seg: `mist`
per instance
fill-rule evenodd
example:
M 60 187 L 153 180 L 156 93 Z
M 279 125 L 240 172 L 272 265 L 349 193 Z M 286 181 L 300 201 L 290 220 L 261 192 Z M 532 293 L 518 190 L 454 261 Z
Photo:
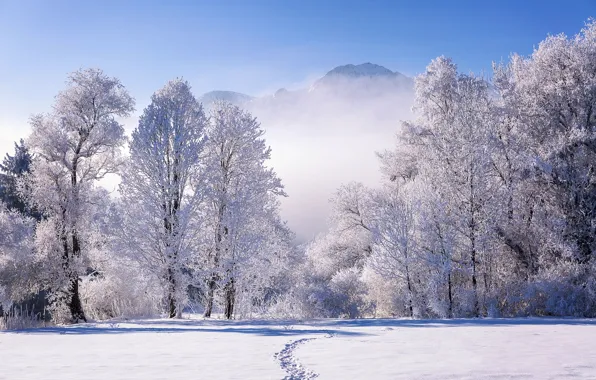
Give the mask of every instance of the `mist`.
M 339 78 L 327 83 L 316 82 L 310 88 L 293 92 L 279 91 L 273 96 L 254 100 L 245 106 L 259 119 L 266 132 L 266 139 L 272 150 L 272 159 L 270 163 L 284 183 L 288 197 L 282 200 L 282 215 L 296 234 L 298 242 L 309 240 L 327 228 L 330 207 L 329 200 L 340 185 L 353 181 L 375 186 L 380 180 L 379 163 L 375 152 L 393 148 L 396 135 L 402 121 L 412 118 L 411 107 L 413 100 L 413 83 L 409 78 L 401 77 L 398 82 L 392 77 L 365 77 L 361 78 Z
M 307 241 L 327 228 L 330 207 L 329 200 L 340 185 L 353 181 L 375 186 L 380 180 L 379 164 L 375 152 L 393 148 L 395 141 L 394 137 L 400 126 L 401 121 L 410 119 L 413 99 L 413 81 L 403 76 L 369 76 L 359 77 L 339 76 L 313 80 L 301 89 L 290 91 L 280 90 L 273 94 L 256 98 L 239 105 L 247 109 L 257 117 L 265 133 L 266 142 L 272 149 L 272 158 L 268 165 L 274 168 L 284 185 L 288 197 L 281 199 L 282 215 L 296 235 L 296 240 L 301 243 Z M 0 150 L 12 154 L 14 141 L 27 138 L 30 131 L 28 126 L 11 128 L 5 126 L 0 141 Z M 120 120 L 129 136 L 138 123 L 138 116 L 146 105 L 150 94 L 135 94 L 137 99 L 137 112 L 130 117 Z M 120 178 L 116 175 L 109 175 L 99 183 L 114 196 L 118 196 L 117 188 Z M 5 125 L 19 125 L 14 122 Z

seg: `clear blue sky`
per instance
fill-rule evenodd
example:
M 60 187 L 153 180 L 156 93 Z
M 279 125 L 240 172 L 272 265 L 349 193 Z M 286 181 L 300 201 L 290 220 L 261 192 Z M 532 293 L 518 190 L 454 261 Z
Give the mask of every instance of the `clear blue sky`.
M 489 70 L 492 60 L 506 59 L 512 51 L 526 54 L 549 33 L 576 34 L 590 16 L 596 17 L 596 0 L 542 1 L 533 0 L 451 1 L 312 0 L 126 1 L 0 0 L 0 128 L 22 127 L 30 113 L 48 110 L 55 93 L 62 87 L 67 73 L 81 67 L 98 67 L 121 79 L 142 106 L 146 104 L 151 93 L 173 77 L 182 76 L 189 80 L 198 94 L 214 89 L 234 90 L 251 94 L 262 94 L 283 86 L 294 87 L 340 64 L 371 62 L 411 75 L 421 72 L 431 59 L 439 55 L 451 56 L 463 71 Z

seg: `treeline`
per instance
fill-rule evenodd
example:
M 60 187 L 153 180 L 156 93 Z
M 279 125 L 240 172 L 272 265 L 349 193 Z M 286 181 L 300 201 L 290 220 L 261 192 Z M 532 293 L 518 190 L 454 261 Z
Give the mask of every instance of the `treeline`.
M 370 189 L 360 184 L 351 184 L 341 188 L 334 199 L 335 221 L 331 231 L 310 244 L 306 252 L 308 269 L 292 291 L 289 303 L 313 316 L 358 316 L 459 317 L 549 315 L 596 316 L 596 278 L 594 253 L 596 244 L 596 24 L 592 21 L 574 39 L 562 35 L 547 37 L 528 58 L 513 54 L 509 64 L 495 64 L 491 80 L 458 72 L 455 64 L 448 58 L 440 57 L 432 61 L 424 73 L 416 78 L 415 120 L 403 123 L 398 133 L 396 149 L 379 154 L 385 184 L 380 188 Z
M 294 256 L 293 235 L 279 217 L 277 197 L 285 195 L 281 181 L 266 164 L 270 154 L 258 122 L 248 113 L 230 104 L 215 104 L 208 117 L 184 80 L 173 80 L 153 95 L 128 143 L 129 156 L 121 155 L 127 141 L 119 118 L 128 117 L 134 109 L 134 101 L 117 79 L 108 77 L 100 70 L 89 69 L 75 72 L 70 76 L 67 88 L 57 95 L 53 113 L 33 116 L 31 120 L 32 132 L 25 143 L 17 144 L 15 156 L 7 155 L 3 165 L 0 252 L 0 300 L 7 310 L 12 304 L 33 299 L 41 292 L 45 295 L 47 311 L 54 321 L 73 322 L 116 317 L 164 314 L 170 317 L 179 317 L 186 306 L 200 304 L 209 317 L 215 305 L 228 317 L 249 314 L 268 302 L 287 286 L 282 275 Z M 112 196 L 97 183 L 110 174 L 119 174 L 121 179 L 117 196 Z
M 32 134 L 0 165 L 0 231 L 0 303 L 5 313 L 43 298 L 49 315 L 56 321 L 76 322 L 81 320 L 156 315 L 179 317 L 185 308 L 210 315 L 221 312 L 226 318 L 258 316 L 285 317 L 462 317 L 548 315 L 596 317 L 596 172 L 596 23 L 591 22 L 573 39 L 562 35 L 549 37 L 528 57 L 513 55 L 508 64 L 496 64 L 490 79 L 459 73 L 455 64 L 446 57 L 435 58 L 415 82 L 415 120 L 398 125 L 396 148 L 379 154 L 384 181 L 377 189 L 355 183 L 340 187 L 332 201 L 334 208 L 331 229 L 304 246 L 294 246 L 292 233 L 279 216 L 279 197 L 286 195 L 280 180 L 266 162 L 271 154 L 257 120 L 246 111 L 226 103 L 215 104 L 207 114 L 184 80 L 173 80 L 152 96 L 128 142 L 119 120 L 132 114 L 134 102 L 120 82 L 98 70 L 80 70 L 71 75 L 66 89 L 58 95 L 52 113 L 31 117 Z M 119 174 L 121 181 L 117 195 L 108 194 L 97 182 L 111 174 Z M 129 155 L 121 155 L 127 144 Z

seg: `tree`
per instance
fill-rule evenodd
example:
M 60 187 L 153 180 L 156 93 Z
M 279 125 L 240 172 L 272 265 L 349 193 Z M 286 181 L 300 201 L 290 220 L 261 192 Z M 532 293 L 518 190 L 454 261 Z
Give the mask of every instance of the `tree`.
M 354 318 L 363 316 L 368 305 L 365 299 L 365 287 L 362 276 L 372 252 L 371 211 L 371 190 L 360 183 L 350 183 L 340 187 L 331 199 L 332 207 L 331 226 L 329 230 L 317 237 L 305 247 L 305 263 L 300 269 L 303 275 L 298 277 L 293 290 L 290 294 L 291 310 L 297 311 L 299 317 L 342 317 L 347 316 Z
M 29 151 L 29 149 L 25 144 L 24 140 L 21 139 L 18 144 L 14 143 L 15 152 L 12 156 L 7 153 L 0 167 L 0 199 L 6 206 L 9 210 L 16 210 L 24 214 L 32 216 L 39 220 L 42 216 L 29 206 L 23 194 L 19 189 L 19 181 L 24 176 L 30 172 L 30 167 L 33 157 Z
M 192 94 L 188 82 L 178 79 L 169 82 L 152 96 L 151 104 L 145 109 L 138 126 L 133 132 L 130 147 L 130 158 L 122 175 L 120 190 L 122 196 L 123 226 L 121 240 L 127 251 L 131 253 L 164 284 L 167 313 L 170 318 L 180 317 L 184 304 L 187 282 L 183 271 L 197 254 L 192 229 L 200 228 L 199 207 L 204 196 L 204 189 L 200 187 L 202 172 L 202 153 L 205 142 L 205 129 L 207 121 L 201 105 Z
M 252 233 L 251 224 L 257 224 L 276 212 L 276 207 L 272 197 L 285 195 L 281 182 L 272 169 L 266 166 L 266 162 L 270 157 L 271 150 L 265 144 L 264 133 L 256 119 L 249 113 L 228 103 L 219 103 L 212 111 L 206 154 L 209 189 L 209 198 L 210 242 L 207 246 L 207 265 L 210 271 L 207 281 L 205 316 L 211 316 L 215 291 L 219 286 L 223 292 L 225 317 L 229 319 L 233 317 L 237 288 L 237 275 L 242 256 L 253 251 L 259 238 L 258 234 Z
M 498 87 L 506 108 L 515 110 L 511 119 L 519 125 L 515 135 L 524 144 L 520 153 L 532 165 L 527 165 L 528 175 L 525 184 L 526 189 L 539 189 L 541 205 L 537 212 L 545 211 L 549 213 L 551 235 L 556 235 L 563 246 L 553 247 L 552 252 L 572 251 L 573 260 L 584 264 L 590 261 L 596 248 L 596 177 L 594 162 L 596 158 L 596 62 L 596 22 L 591 20 L 576 38 L 569 39 L 564 35 L 551 36 L 539 44 L 530 57 L 513 56 L 510 65 L 498 67 Z M 556 227 L 564 221 L 565 228 Z
M 23 180 L 29 172 L 33 157 L 22 138 L 18 143 L 14 144 L 15 152 L 13 156 L 7 153 L 0 167 L 0 204 L 8 210 L 20 213 L 22 218 L 40 221 L 42 217 L 41 213 L 27 201 L 25 194 L 27 189 L 22 188 Z M 39 282 L 39 277 L 35 275 L 36 270 L 40 264 L 31 253 L 31 247 L 26 248 L 22 246 L 22 255 L 16 256 L 10 261 L 11 265 L 7 265 L 0 281 L 9 282 L 4 285 L 14 290 L 9 292 L 12 296 L 11 302 L 18 302 L 13 304 L 13 308 L 24 308 L 33 313 L 36 307 L 37 316 L 40 316 L 46 303 L 45 294 Z M 28 244 L 32 245 L 34 228 L 27 240 L 22 241 L 24 245 Z M 36 293 L 23 295 L 23 290 Z M 7 232 L 15 226 L 8 226 L 4 228 Z M 12 217 L 18 224 L 23 220 Z M 13 292 L 20 287 L 21 292 Z M 0 305 L 0 315 L 2 314 Z
M 415 269 L 418 259 L 416 236 L 417 232 L 416 220 L 415 199 L 401 189 L 387 187 L 375 193 L 372 208 L 371 229 L 373 236 L 373 253 L 370 260 L 373 269 L 379 274 L 405 282 L 407 306 L 410 317 L 414 317 L 415 311 L 418 307 L 415 303 L 415 293 L 414 284 L 416 277 Z
M 37 290 L 35 270 L 37 269 L 35 256 L 34 243 L 35 221 L 32 217 L 27 216 L 15 210 L 8 210 L 4 204 L 0 202 L 0 245 L 0 318 L 3 317 L 4 311 L 8 310 L 12 303 L 20 300 Z
M 357 291 L 333 285 L 333 279 L 339 272 L 342 284 L 364 281 L 370 298 L 378 310 L 388 314 L 450 317 L 492 315 L 571 315 L 592 316 L 596 314 L 596 282 L 594 277 L 596 241 L 596 66 L 596 21 L 591 20 L 574 39 L 562 35 L 547 37 L 529 57 L 514 55 L 508 65 L 495 65 L 492 84 L 478 77 L 458 73 L 456 65 L 448 58 L 440 57 L 432 61 L 425 72 L 416 78 L 415 120 L 403 124 L 394 150 L 380 154 L 385 182 L 379 190 L 355 186 L 343 187 L 334 202 L 337 216 L 330 231 L 307 246 L 304 273 L 291 293 L 299 305 L 294 310 L 303 310 L 305 305 L 320 315 L 339 315 L 343 306 L 351 304 L 342 292 L 357 295 Z M 363 246 L 369 247 L 370 255 L 364 254 Z
M 117 79 L 108 77 L 99 69 L 83 69 L 71 74 L 67 82 L 67 88 L 58 94 L 53 112 L 46 115 L 37 115 L 31 118 L 32 133 L 28 141 L 35 158 L 31 167 L 30 184 L 30 199 L 40 211 L 49 216 L 45 227 L 53 228 L 53 234 L 47 235 L 56 239 L 48 253 L 55 262 L 59 262 L 60 274 L 51 286 L 57 307 L 65 306 L 65 317 L 74 322 L 86 320 L 79 294 L 79 278 L 83 270 L 87 246 L 85 239 L 85 214 L 88 210 L 90 195 L 96 182 L 106 175 L 117 171 L 121 163 L 119 152 L 125 141 L 123 127 L 115 118 L 128 116 L 134 109 L 134 101 Z
M 415 123 L 405 123 L 402 139 L 414 146 L 421 157 L 418 168 L 422 175 L 430 180 L 432 190 L 447 202 L 458 232 L 459 262 L 468 263 L 472 288 L 472 313 L 477 316 L 480 314 L 478 283 L 483 271 L 490 268 L 479 268 L 480 261 L 490 262 L 488 256 L 481 260 L 481 256 L 489 254 L 485 244 L 487 224 L 490 219 L 488 203 L 491 199 L 490 163 L 491 135 L 490 100 L 487 83 L 482 79 L 457 73 L 457 69 L 450 59 L 439 57 L 431 62 L 426 72 L 416 79 L 416 106 L 420 116 Z M 485 281 L 486 288 L 489 281 Z

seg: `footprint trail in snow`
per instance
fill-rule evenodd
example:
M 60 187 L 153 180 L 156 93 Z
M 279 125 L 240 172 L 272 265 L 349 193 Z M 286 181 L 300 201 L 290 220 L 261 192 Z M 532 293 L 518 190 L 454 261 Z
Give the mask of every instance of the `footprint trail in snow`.
M 294 352 L 297 347 L 309 341 L 320 338 L 303 338 L 286 344 L 284 349 L 273 356 L 280 362 L 281 367 L 288 375 L 283 378 L 283 380 L 308 380 L 317 378 L 320 375 L 306 368 L 300 363 L 294 355 Z M 327 334 L 324 338 L 330 338 L 334 336 L 333 334 Z

